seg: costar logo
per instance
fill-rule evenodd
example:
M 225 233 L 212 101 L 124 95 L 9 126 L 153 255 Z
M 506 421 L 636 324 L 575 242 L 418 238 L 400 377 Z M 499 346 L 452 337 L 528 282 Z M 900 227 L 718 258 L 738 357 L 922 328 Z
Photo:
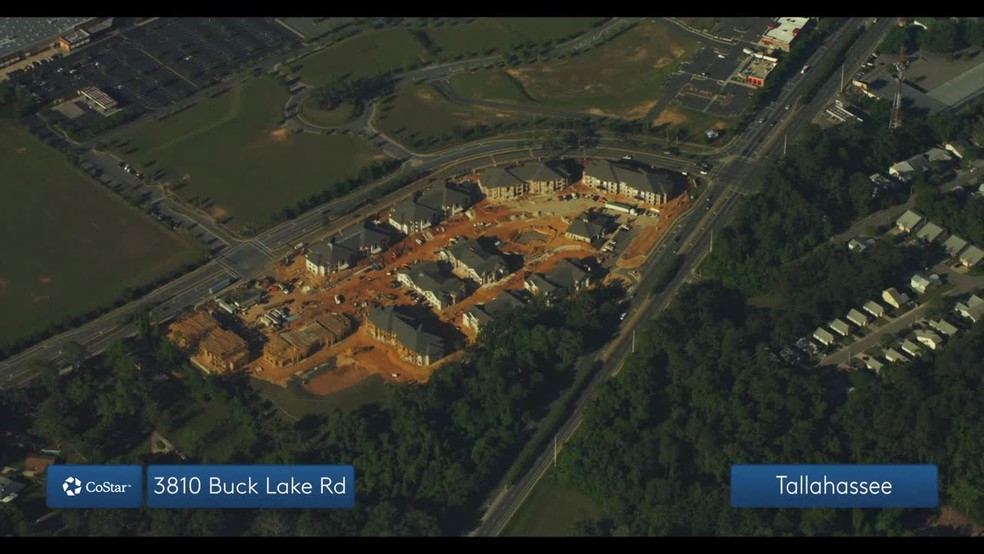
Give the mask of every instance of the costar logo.
M 70 476 L 64 482 L 62 486 L 63 490 L 67 496 L 72 497 L 79 495 L 82 491 L 82 482 L 78 478 Z

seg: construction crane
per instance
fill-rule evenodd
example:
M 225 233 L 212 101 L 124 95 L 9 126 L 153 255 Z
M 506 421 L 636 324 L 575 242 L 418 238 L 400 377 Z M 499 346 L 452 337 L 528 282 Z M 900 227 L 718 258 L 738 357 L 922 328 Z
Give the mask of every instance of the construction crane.
M 890 120 L 890 130 L 898 129 L 902 123 L 902 103 L 903 81 L 905 65 L 905 47 L 904 39 L 899 48 L 899 59 L 895 65 L 897 72 L 897 83 Z M 904 28 L 906 23 L 905 18 L 899 18 L 899 26 Z

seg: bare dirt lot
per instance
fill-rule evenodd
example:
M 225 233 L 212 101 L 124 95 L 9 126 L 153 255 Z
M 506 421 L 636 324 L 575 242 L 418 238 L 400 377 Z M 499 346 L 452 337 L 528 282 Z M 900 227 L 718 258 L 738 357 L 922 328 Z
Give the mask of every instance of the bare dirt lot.
M 361 260 L 355 266 L 324 278 L 307 272 L 303 254 L 298 252 L 272 266 L 262 301 L 240 315 L 244 323 L 271 339 L 278 333 L 295 330 L 328 313 L 346 314 L 358 326 L 350 335 L 295 364 L 279 367 L 261 356 L 248 364 L 247 371 L 256 378 L 285 387 L 291 378 L 300 378 L 308 392 L 320 395 L 334 394 L 374 374 L 393 382 L 426 382 L 435 369 L 461 356 L 455 353 L 425 368 L 400 359 L 395 348 L 372 339 L 362 324 L 367 310 L 374 305 L 415 306 L 405 287 L 395 280 L 395 273 L 421 261 L 437 261 L 439 251 L 453 240 L 483 237 L 501 241 L 499 249 L 505 254 L 522 256 L 523 266 L 495 284 L 474 288 L 463 300 L 433 314 L 440 323 L 456 327 L 468 342 L 475 339 L 475 333 L 462 324 L 462 314 L 476 305 L 486 304 L 505 290 L 523 290 L 525 278 L 532 272 L 547 272 L 563 258 L 586 258 L 603 259 L 605 255 L 589 244 L 568 238 L 564 235 L 572 219 L 590 208 L 603 209 L 604 200 L 629 202 L 578 183 L 563 190 L 547 194 L 496 201 L 483 200 L 464 213 L 458 214 L 443 224 L 412 234 L 370 259 Z M 625 268 L 638 267 L 668 226 L 686 207 L 686 194 L 661 208 L 660 217 L 619 214 L 619 222 L 633 226 L 633 240 L 615 265 Z M 280 331 L 270 326 L 263 316 L 275 309 L 287 307 L 292 319 Z M 268 286 L 284 282 L 289 293 Z M 579 199 L 569 198 L 576 191 Z M 374 262 L 382 269 L 373 269 Z

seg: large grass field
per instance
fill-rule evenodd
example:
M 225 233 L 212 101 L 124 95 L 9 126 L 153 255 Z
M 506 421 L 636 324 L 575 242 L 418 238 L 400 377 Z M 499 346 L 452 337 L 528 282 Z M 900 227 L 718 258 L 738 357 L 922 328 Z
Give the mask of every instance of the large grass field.
M 662 93 L 665 78 L 674 71 L 681 61 L 689 58 L 698 46 L 698 42 L 665 22 L 646 20 L 611 40 L 578 56 L 520 67 L 507 70 L 522 91 L 536 102 L 550 106 L 583 111 L 590 113 L 635 119 L 644 115 L 655 103 Z M 485 98 L 489 95 L 502 94 L 503 87 L 501 71 L 485 71 L 457 78 L 457 85 L 463 82 L 462 93 L 477 98 Z
M 305 83 L 316 86 L 333 79 L 346 77 L 353 78 L 378 75 L 401 69 L 416 62 L 433 62 L 452 59 L 462 56 L 477 56 L 505 49 L 532 41 L 541 44 L 575 36 L 588 30 L 605 18 L 560 17 L 556 18 L 479 18 L 469 23 L 443 27 L 428 27 L 413 30 L 423 32 L 440 50 L 435 57 L 428 52 L 424 44 L 414 36 L 410 29 L 403 27 L 391 27 L 375 30 L 368 30 L 301 59 L 295 65 L 301 80 Z
M 424 84 L 400 89 L 380 106 L 375 125 L 378 129 L 409 145 L 415 149 L 427 151 L 446 147 L 447 143 L 427 142 L 433 139 L 452 136 L 457 125 L 463 129 L 474 129 L 482 125 L 491 127 L 497 124 L 506 125 L 512 123 L 533 120 L 531 115 L 498 112 L 492 109 L 457 105 L 449 101 L 434 87 Z
M 600 511 L 592 501 L 580 493 L 557 483 L 549 475 L 537 485 L 509 522 L 503 531 L 503 536 L 539 536 L 558 537 L 571 535 L 571 526 L 577 522 L 595 519 L 600 516 Z
M 331 79 L 352 78 L 381 75 L 415 62 L 426 60 L 427 53 L 423 45 L 417 41 L 407 28 L 397 27 L 363 32 L 301 59 L 295 65 L 301 65 L 298 74 L 303 82 L 317 87 Z
M 528 42 L 545 43 L 575 36 L 587 31 L 595 24 L 600 22 L 605 18 L 566 17 L 532 18 L 504 17 L 506 18 L 480 18 L 467 24 L 444 27 L 432 27 L 424 30 L 433 42 L 441 48 L 440 54 L 441 58 L 454 58 L 461 55 L 483 55 L 497 50 L 501 51 Z
M 203 256 L 204 252 L 189 238 L 168 230 L 71 166 L 61 153 L 50 148 L 16 123 L 0 120 L 0 166 L 4 174 L 0 182 L 0 222 L 0 350 L 43 330 L 50 325 L 107 305 L 120 298 L 125 288 L 142 286 Z
M 531 103 L 535 100 L 529 96 L 524 89 L 522 84 L 504 70 L 490 70 L 473 72 L 460 73 L 451 78 L 450 82 L 453 87 L 460 95 L 470 98 L 519 103 Z
M 227 223 L 234 230 L 258 230 L 268 226 L 274 213 L 352 176 L 383 155 L 365 138 L 348 135 L 289 134 L 278 126 L 288 93 L 272 80 L 264 77 L 252 79 L 217 97 L 208 99 L 170 118 L 146 124 L 113 144 L 120 154 L 151 174 L 160 169 L 167 171 L 162 180 L 174 187 L 183 198 L 207 207 L 216 218 L 232 218 Z

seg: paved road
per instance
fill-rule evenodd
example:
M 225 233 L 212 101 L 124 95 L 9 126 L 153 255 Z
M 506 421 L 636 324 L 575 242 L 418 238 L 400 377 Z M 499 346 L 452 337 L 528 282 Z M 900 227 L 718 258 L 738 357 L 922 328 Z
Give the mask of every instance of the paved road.
M 704 194 L 713 198 L 710 208 L 693 210 L 679 221 L 667 236 L 670 243 L 658 246 L 659 252 L 671 248 L 676 237 L 683 237 L 678 251 L 686 256 L 683 267 L 661 294 L 650 299 L 641 294 L 633 297 L 630 314 L 620 334 L 600 356 L 603 365 L 580 397 L 571 415 L 559 429 L 556 438 L 558 448 L 562 447 L 581 424 L 586 406 L 594 396 L 598 384 L 617 373 L 631 347 L 631 335 L 639 323 L 650 319 L 666 307 L 690 277 L 709 248 L 714 231 L 730 223 L 742 194 L 755 191 L 753 178 L 759 164 L 729 156 L 713 170 Z M 727 152 L 739 152 L 752 159 L 781 153 L 782 141 L 776 142 L 779 133 L 784 132 L 791 138 L 804 129 L 827 104 L 815 102 L 802 110 L 776 110 L 775 106 L 784 105 L 800 94 L 801 80 L 791 80 L 783 89 L 774 104 L 764 110 L 765 123 L 750 127 L 727 147 Z M 552 442 L 541 453 L 528 472 L 510 488 L 501 487 L 493 492 L 489 507 L 477 529 L 470 534 L 476 536 L 498 536 L 552 464 L 553 448 Z M 875 28 L 867 32 L 848 53 L 847 60 L 864 59 L 888 28 Z M 641 268 L 640 291 L 651 289 L 654 278 L 653 268 L 660 256 L 654 256 Z M 816 51 L 808 62 L 815 66 L 830 48 L 828 42 Z M 860 25 L 863 20 L 856 18 L 847 22 L 829 41 L 834 43 L 848 27 Z M 772 120 L 779 123 L 778 127 L 771 127 Z M 818 94 L 817 98 L 828 98 L 825 94 Z

